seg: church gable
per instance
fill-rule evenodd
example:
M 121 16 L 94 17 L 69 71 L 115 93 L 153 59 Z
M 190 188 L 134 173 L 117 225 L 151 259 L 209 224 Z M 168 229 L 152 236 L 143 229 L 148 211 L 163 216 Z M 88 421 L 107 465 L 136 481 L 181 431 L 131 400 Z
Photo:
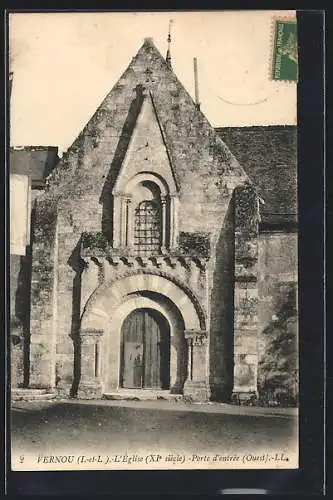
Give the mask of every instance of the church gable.
M 274 276 L 270 286 L 262 273 L 271 273 L 271 264 L 261 271 L 261 250 L 263 240 L 259 238 L 260 204 L 256 190 L 236 159 L 186 91 L 150 39 L 146 40 L 137 55 L 48 179 L 48 187 L 36 200 L 33 219 L 31 306 L 30 385 L 57 388 L 58 393 L 98 398 L 120 388 L 149 388 L 169 390 L 173 394 L 182 394 L 189 400 L 230 400 L 232 394 L 256 393 L 258 374 L 258 328 L 260 287 L 266 286 L 264 294 L 274 298 Z M 277 245 L 275 241 L 265 241 L 280 273 L 283 240 Z M 134 382 L 134 364 L 129 361 L 139 361 L 136 366 L 144 369 Z M 141 325 L 136 334 L 132 337 L 132 325 Z M 263 172 L 262 165 L 254 165 L 255 172 Z M 146 357 L 145 345 L 154 347 Z M 146 330 L 152 333 L 146 345 Z
M 101 196 L 101 186 L 103 191 L 112 191 L 119 173 L 129 157 L 134 158 L 134 148 L 136 148 L 136 165 L 142 160 L 145 164 L 144 148 L 139 152 L 138 147 L 145 146 L 144 139 L 139 139 L 139 130 L 151 133 L 150 162 L 150 169 L 160 167 L 184 194 L 188 191 L 188 187 L 192 186 L 192 197 L 198 196 L 199 202 L 203 202 L 209 189 L 209 198 L 213 203 L 228 191 L 230 195 L 236 185 L 243 183 L 247 176 L 242 168 L 193 101 L 150 39 L 146 40 L 124 73 L 102 103 L 81 133 L 64 155 L 58 167 L 50 177 L 49 185 L 52 192 L 65 199 L 70 195 L 81 196 L 85 193 Z M 141 87 L 146 94 L 141 107 L 138 91 Z M 195 178 L 199 180 L 197 190 L 195 186 Z M 97 181 L 105 178 L 104 185 Z

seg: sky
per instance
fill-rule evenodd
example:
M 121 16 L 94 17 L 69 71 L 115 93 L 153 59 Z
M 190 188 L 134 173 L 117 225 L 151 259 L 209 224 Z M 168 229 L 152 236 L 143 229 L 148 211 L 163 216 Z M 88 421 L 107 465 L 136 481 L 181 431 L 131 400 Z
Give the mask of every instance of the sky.
M 194 97 L 193 57 L 197 57 L 198 63 L 200 101 L 202 110 L 213 126 L 240 126 L 278 124 L 296 124 L 296 83 L 272 81 L 270 76 L 272 63 L 275 17 L 295 17 L 295 11 L 268 11 L 150 12 L 12 13 L 9 17 L 9 70 L 14 72 L 11 102 L 11 146 L 35 145 L 58 146 L 60 154 L 70 146 L 113 86 L 127 67 L 146 37 L 152 37 L 156 46 L 165 57 L 169 20 L 173 20 L 171 49 L 173 69 L 189 93 Z

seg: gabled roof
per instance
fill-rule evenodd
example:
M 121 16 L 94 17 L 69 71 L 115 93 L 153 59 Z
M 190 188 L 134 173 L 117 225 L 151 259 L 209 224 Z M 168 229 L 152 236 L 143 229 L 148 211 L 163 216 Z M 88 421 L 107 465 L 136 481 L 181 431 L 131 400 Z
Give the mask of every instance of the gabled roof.
M 50 146 L 26 146 L 22 147 L 14 147 L 10 148 L 10 157 L 9 165 L 10 173 L 13 174 L 29 175 L 31 177 L 32 187 L 33 188 L 43 187 L 46 178 L 56 166 L 59 160 L 58 153 L 58 147 Z
M 151 39 L 146 39 L 140 49 L 114 87 L 104 100 L 79 136 L 65 154 L 52 175 L 54 186 L 60 185 L 60 192 L 67 196 L 62 182 L 79 182 L 81 164 L 85 155 L 90 155 L 89 166 L 84 175 L 84 180 L 91 172 L 91 188 L 96 189 L 95 177 L 106 178 L 105 189 L 112 189 L 126 154 L 142 103 L 142 89 L 146 88 L 151 94 L 177 185 L 181 184 L 184 174 L 201 168 L 200 174 L 203 179 L 207 176 L 212 183 L 212 175 L 224 179 L 228 177 L 240 182 L 248 177 L 266 203 L 261 208 L 263 220 L 279 222 L 296 220 L 297 204 L 297 179 L 296 126 L 228 127 L 213 129 L 155 46 Z M 20 148 L 10 148 L 10 168 L 12 173 L 30 173 L 33 183 L 41 186 L 58 161 L 57 148 L 48 146 L 31 146 Z M 101 160 L 97 148 L 104 143 L 108 143 L 108 157 L 113 161 Z
M 127 150 L 141 106 L 142 89 L 151 95 L 163 136 L 177 185 L 182 189 L 182 182 L 185 178 L 188 185 L 190 173 L 199 172 L 204 184 L 213 184 L 217 197 L 222 190 L 225 194 L 226 185 L 231 188 L 249 179 L 246 173 L 226 145 L 218 135 L 170 68 L 150 38 L 146 38 L 143 44 L 123 74 L 99 107 L 77 138 L 64 155 L 58 167 L 50 179 L 50 189 L 55 189 L 61 185 L 61 196 L 66 196 L 65 186 L 72 183 L 75 175 L 76 182 L 91 193 L 96 192 L 100 188 L 95 181 L 96 177 L 105 179 L 103 193 L 112 191 Z M 223 183 L 218 182 L 222 177 Z
M 290 125 L 275 125 L 271 126 L 233 127 L 223 127 L 215 129 L 229 147 L 247 173 L 265 202 L 261 207 L 262 218 L 264 222 L 278 223 L 287 222 L 296 222 L 297 216 L 297 127 Z

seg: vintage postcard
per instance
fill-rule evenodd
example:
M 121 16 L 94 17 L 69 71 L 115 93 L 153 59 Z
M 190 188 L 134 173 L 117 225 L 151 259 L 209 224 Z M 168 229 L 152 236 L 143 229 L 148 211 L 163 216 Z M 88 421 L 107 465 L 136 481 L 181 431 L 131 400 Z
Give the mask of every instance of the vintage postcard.
M 10 183 L 11 243 L 10 247 L 11 467 L 13 471 L 197 469 L 298 469 L 298 430 L 297 107 L 298 52 L 296 11 L 246 11 L 202 12 L 14 12 L 9 15 Z

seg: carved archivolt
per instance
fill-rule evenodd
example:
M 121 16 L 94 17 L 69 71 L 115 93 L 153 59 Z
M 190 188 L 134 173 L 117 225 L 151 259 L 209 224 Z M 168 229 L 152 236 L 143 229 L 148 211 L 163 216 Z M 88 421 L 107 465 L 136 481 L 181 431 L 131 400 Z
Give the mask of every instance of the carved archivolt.
M 176 278 L 160 270 L 144 269 L 132 270 L 122 274 L 100 285 L 90 296 L 84 308 L 81 320 L 81 327 L 86 327 L 84 318 L 96 307 L 100 308 L 100 302 L 106 302 L 105 297 L 108 297 L 109 308 L 122 297 L 134 292 L 142 290 L 153 291 L 169 297 L 183 315 L 190 317 L 194 315 L 198 319 L 192 318 L 191 322 L 196 321 L 198 330 L 206 330 L 206 315 L 199 300 L 191 289 L 186 285 Z M 134 277 L 138 279 L 129 279 Z

